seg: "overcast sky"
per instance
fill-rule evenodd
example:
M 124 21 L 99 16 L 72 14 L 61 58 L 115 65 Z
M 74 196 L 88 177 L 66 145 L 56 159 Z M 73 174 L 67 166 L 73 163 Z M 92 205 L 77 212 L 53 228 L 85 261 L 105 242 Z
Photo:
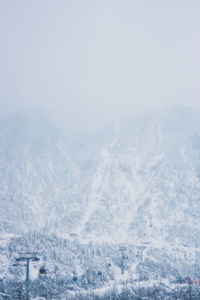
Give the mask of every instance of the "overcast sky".
M 1 114 L 24 110 L 32 110 L 36 108 L 44 108 L 54 112 L 59 116 L 66 119 L 72 126 L 83 127 L 97 127 L 124 118 L 128 118 L 138 112 L 169 104 L 183 104 L 200 108 L 200 0 L 195 0 L 94 0 L 0 0 L 0 106 Z

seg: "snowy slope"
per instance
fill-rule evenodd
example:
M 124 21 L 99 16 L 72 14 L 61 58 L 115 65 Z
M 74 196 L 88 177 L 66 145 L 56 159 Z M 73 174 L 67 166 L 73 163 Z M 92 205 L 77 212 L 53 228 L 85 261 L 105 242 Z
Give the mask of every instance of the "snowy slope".
M 103 240 L 110 240 L 118 242 L 138 242 L 143 241 L 155 243 L 157 241 L 181 245 L 199 246 L 200 226 L 199 227 L 200 206 L 200 112 L 194 111 L 188 108 L 174 107 L 166 112 L 160 113 L 155 116 L 145 116 L 130 122 L 124 122 L 116 128 L 99 131 L 93 135 L 73 136 L 72 132 L 64 135 L 50 122 L 44 118 L 36 116 L 31 119 L 21 115 L 11 116 L 0 123 L 0 228 L 1 232 L 14 233 L 21 233 L 31 231 L 52 232 L 62 235 L 66 235 L 72 232 L 78 233 L 80 238 Z

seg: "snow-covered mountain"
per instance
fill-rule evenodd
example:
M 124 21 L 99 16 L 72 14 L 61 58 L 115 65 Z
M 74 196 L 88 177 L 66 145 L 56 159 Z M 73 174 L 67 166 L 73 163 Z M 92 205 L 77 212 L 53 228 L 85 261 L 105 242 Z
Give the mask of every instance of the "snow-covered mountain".
M 173 107 L 165 112 L 141 117 L 129 122 L 124 122 L 117 126 L 91 134 L 75 136 L 72 132 L 63 134 L 46 118 L 35 116 L 31 118 L 23 115 L 15 115 L 1 121 L 0 126 L 0 232 L 15 233 L 21 234 L 25 232 L 36 231 L 54 233 L 67 236 L 70 232 L 77 233 L 80 238 L 135 243 L 144 241 L 148 243 L 163 243 L 195 246 L 200 246 L 200 120 L 200 112 L 185 107 Z

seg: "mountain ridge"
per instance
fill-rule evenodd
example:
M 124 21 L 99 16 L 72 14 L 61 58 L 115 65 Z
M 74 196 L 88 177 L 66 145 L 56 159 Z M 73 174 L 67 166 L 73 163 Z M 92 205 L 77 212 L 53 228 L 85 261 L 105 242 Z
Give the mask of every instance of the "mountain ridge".
M 0 176 L 1 180 L 0 187 L 1 218 L 0 226 L 1 232 L 16 233 L 23 233 L 29 231 L 53 232 L 59 234 L 68 234 L 75 231 L 82 239 L 92 239 L 121 241 L 140 240 L 152 241 L 158 239 L 173 243 L 199 245 L 198 238 L 200 232 L 198 228 L 200 201 L 199 197 L 200 187 L 200 154 L 199 150 L 200 140 L 200 112 L 186 108 L 175 107 L 155 117 L 151 116 L 124 123 L 116 129 L 103 130 L 91 135 L 87 138 L 59 135 L 59 130 L 55 130 L 51 123 L 42 127 L 37 118 L 31 120 L 30 130 L 25 121 L 20 118 L 15 121 L 12 116 L 6 123 L 7 127 L 0 125 Z M 26 134 L 16 134 L 18 128 L 19 133 L 25 129 Z M 17 128 L 21 120 L 21 127 Z

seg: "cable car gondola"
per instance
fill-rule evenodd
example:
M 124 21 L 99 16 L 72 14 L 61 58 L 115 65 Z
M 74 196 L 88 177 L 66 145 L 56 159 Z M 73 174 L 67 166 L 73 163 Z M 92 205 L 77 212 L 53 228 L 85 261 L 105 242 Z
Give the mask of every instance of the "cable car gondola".
M 74 275 L 72 279 L 75 283 L 78 279 L 76 275 Z
M 42 276 L 46 275 L 46 270 L 45 266 L 41 266 L 39 270 L 39 275 Z

